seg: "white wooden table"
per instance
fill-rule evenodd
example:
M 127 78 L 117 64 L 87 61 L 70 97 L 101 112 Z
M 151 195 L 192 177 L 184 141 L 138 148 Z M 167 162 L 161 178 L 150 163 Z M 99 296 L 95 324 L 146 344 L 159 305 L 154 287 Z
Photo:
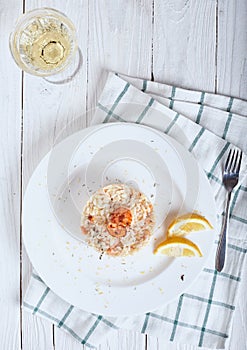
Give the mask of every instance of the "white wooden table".
M 67 0 L 1 0 L 0 5 L 0 77 L 1 121 L 0 134 L 1 150 L 0 173 L 0 220 L 1 224 L 0 265 L 1 284 L 0 289 L 0 350 L 22 350 L 75 350 L 84 349 L 75 340 L 50 324 L 21 310 L 21 301 L 26 289 L 31 271 L 31 266 L 22 243 L 21 215 L 23 194 L 29 178 L 42 157 L 48 152 L 60 131 L 68 122 L 72 123 L 87 110 L 93 108 L 104 85 L 108 70 L 196 89 L 221 93 L 247 99 L 247 2 L 243 0 Z M 80 47 L 83 55 L 83 66 L 76 78 L 66 85 L 51 85 L 43 79 L 24 74 L 17 68 L 10 55 L 8 43 L 8 38 L 17 17 L 24 11 L 44 6 L 55 8 L 64 12 L 70 17 L 77 27 Z M 166 339 L 149 337 L 121 330 L 117 335 L 101 344 L 99 350 L 130 350 L 193 349 L 189 346 L 164 345 Z M 233 332 L 228 345 L 229 350 L 247 350 L 247 328 L 246 324 L 247 306 L 247 277 L 244 275 L 234 319 Z M 89 117 L 81 119 L 81 128 L 90 124 Z

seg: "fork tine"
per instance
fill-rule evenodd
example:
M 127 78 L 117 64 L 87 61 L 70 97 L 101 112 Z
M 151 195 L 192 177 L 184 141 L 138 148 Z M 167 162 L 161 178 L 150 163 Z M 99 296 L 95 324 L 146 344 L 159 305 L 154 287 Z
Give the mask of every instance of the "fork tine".
M 228 173 L 230 166 L 229 168 L 229 164 L 231 157 L 232 149 L 231 149 L 228 154 L 225 164 L 225 171 L 227 171 Z
M 239 152 L 240 151 L 236 150 L 236 153 L 234 161 L 232 165 L 231 172 L 234 173 L 236 172 L 236 167 L 239 154 Z
M 228 172 L 232 172 L 233 170 L 234 161 L 235 157 L 235 148 L 232 152 L 231 158 L 229 162 Z
M 237 166 L 236 171 L 236 172 L 238 175 L 240 170 L 242 158 L 242 151 L 240 151 L 240 154 Z

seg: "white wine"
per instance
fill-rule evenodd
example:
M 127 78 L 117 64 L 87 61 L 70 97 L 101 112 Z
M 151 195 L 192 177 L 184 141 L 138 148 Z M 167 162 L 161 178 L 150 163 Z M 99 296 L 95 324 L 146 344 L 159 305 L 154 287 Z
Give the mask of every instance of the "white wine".
M 12 40 L 12 47 L 11 47 L 14 58 L 21 67 L 23 69 L 37 75 L 49 75 L 58 72 L 63 69 L 75 50 L 76 44 L 72 25 L 67 18 L 62 15 L 58 12 L 50 9 L 45 9 L 45 14 L 41 10 L 31 11 L 32 16 L 24 24 L 23 22 L 20 29 L 14 33 Z
M 70 53 L 71 49 L 71 45 L 69 37 L 65 27 L 57 23 L 53 20 L 49 20 L 48 23 L 42 19 L 37 18 L 31 25 L 26 28 L 20 36 L 20 55 L 24 57 L 34 66 L 38 68 L 46 70 L 50 70 L 58 67 L 62 65 L 68 57 Z

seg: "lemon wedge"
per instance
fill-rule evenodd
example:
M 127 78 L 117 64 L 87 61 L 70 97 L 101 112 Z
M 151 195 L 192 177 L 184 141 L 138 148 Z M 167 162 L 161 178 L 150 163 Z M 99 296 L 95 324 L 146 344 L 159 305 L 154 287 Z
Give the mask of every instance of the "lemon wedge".
M 172 257 L 201 257 L 202 253 L 198 246 L 194 243 L 186 238 L 182 237 L 171 237 L 164 241 L 159 244 L 154 251 L 154 254 L 161 254 L 166 255 Z
M 194 213 L 190 213 L 179 217 L 174 220 L 170 225 L 168 228 L 168 237 L 179 236 L 184 236 L 190 233 L 195 232 L 207 230 L 213 228 L 212 226 L 206 218 L 198 214 Z

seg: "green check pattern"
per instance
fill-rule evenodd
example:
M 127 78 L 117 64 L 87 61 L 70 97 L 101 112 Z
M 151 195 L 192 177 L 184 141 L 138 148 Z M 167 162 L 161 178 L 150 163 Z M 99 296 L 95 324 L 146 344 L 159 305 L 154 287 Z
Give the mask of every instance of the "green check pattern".
M 238 290 L 241 285 L 241 274 L 247 272 L 245 261 L 247 249 L 247 158 L 245 154 L 243 159 L 239 186 L 235 189 L 230 210 L 230 223 L 227 260 L 223 272 L 219 273 L 214 269 L 214 259 L 217 246 L 216 240 L 211 258 L 192 286 L 175 300 L 167 305 L 143 315 L 125 318 L 107 317 L 100 315 L 90 314 L 70 305 L 52 292 L 34 271 L 23 303 L 25 310 L 49 320 L 58 327 L 69 333 L 80 343 L 90 348 L 97 347 L 103 337 L 108 336 L 120 328 L 130 329 L 155 336 L 161 336 L 166 341 L 191 344 L 197 347 L 224 348 L 230 335 L 232 319 L 236 303 Z M 218 210 L 218 226 L 220 227 L 224 211 L 225 192 L 222 183 L 222 168 L 229 150 L 233 146 L 240 148 L 247 154 L 247 101 L 230 97 L 188 90 L 173 86 L 114 74 L 110 73 L 98 105 L 93 124 L 113 122 L 126 122 L 141 123 L 159 130 L 174 138 L 192 152 L 205 171 L 211 184 L 215 197 Z M 129 105 L 133 105 L 128 112 Z

